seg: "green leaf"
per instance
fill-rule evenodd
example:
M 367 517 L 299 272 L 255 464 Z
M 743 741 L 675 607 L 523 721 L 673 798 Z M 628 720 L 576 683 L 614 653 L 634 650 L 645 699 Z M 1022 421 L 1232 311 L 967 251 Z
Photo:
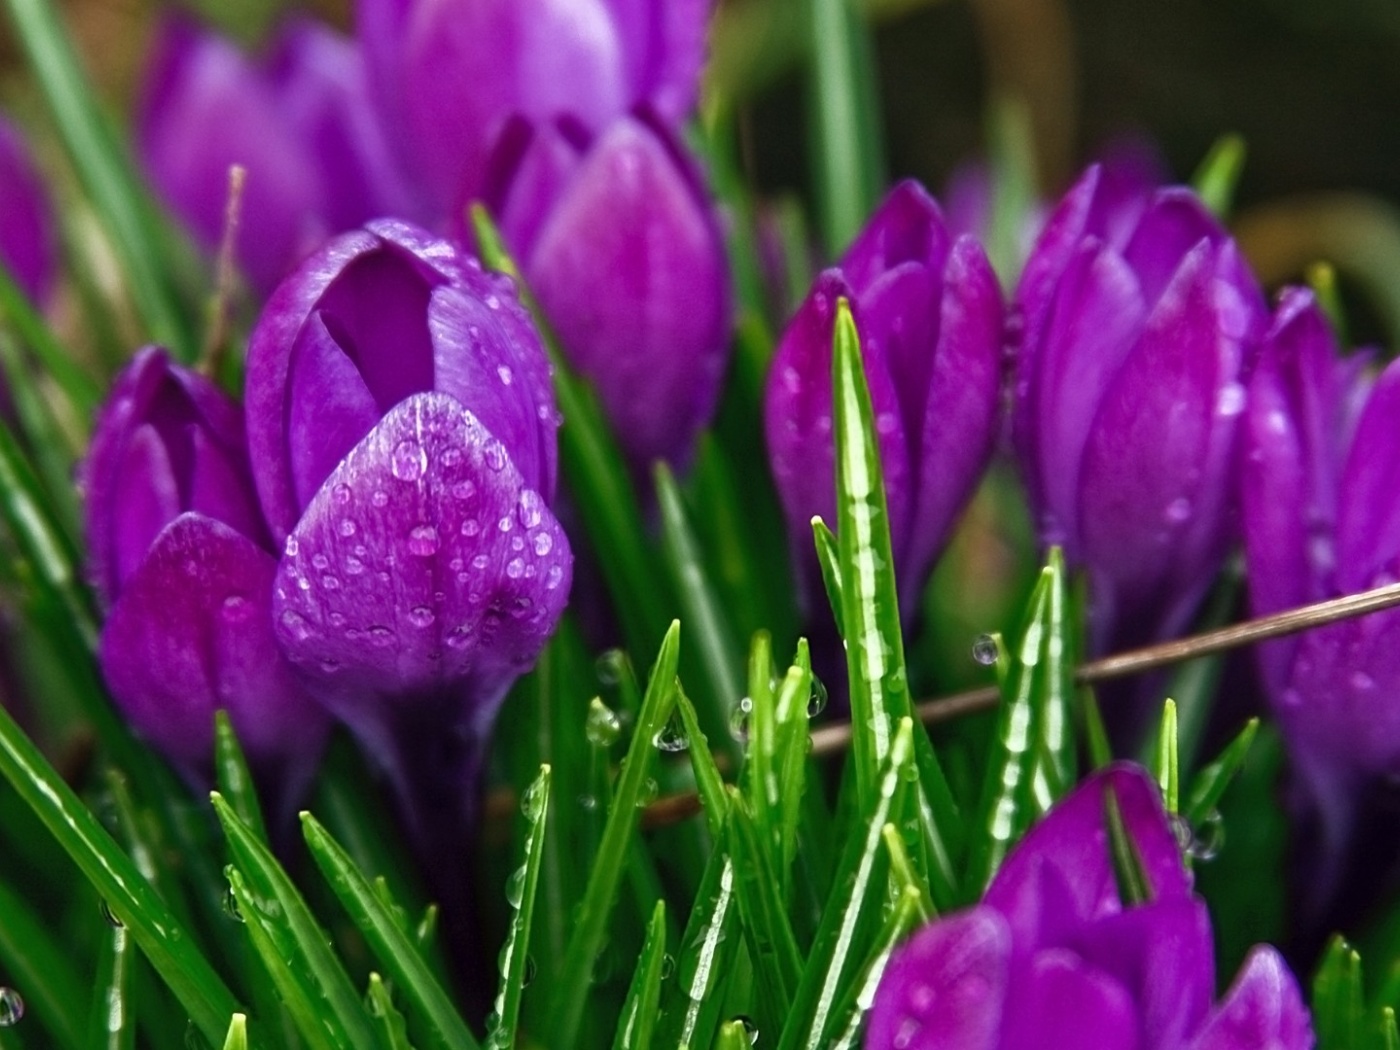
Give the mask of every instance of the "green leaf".
M 12 329 L 26 349 L 33 353 L 72 407 L 78 425 L 84 428 L 88 425 L 103 397 L 103 390 L 74 360 L 66 348 L 62 346 L 40 313 L 29 301 L 4 264 L 0 261 L 0 321 Z
M 577 917 L 550 1014 L 557 1046 L 575 1046 L 577 1042 L 595 961 L 606 940 L 607 923 L 616 900 L 618 887 L 636 832 L 638 803 L 655 754 L 654 738 L 667 722 L 676 692 L 675 680 L 679 657 L 679 622 L 673 622 L 663 641 L 650 677 L 634 733 L 629 745 L 626 763 L 620 774 L 600 846 Z
M 525 842 L 523 865 L 510 875 L 507 882 L 506 893 L 512 916 L 500 958 L 500 984 L 492 1012 L 496 1021 L 487 1033 L 487 1047 L 509 1048 L 515 1045 L 522 996 L 527 980 L 531 928 L 540 873 L 551 799 L 551 767 L 546 764 L 541 767 L 539 774 L 522 799 L 522 809 L 528 829 Z
M 54 124 L 76 172 L 107 231 L 111 245 L 122 259 L 121 271 L 128 283 L 150 340 L 168 347 L 187 362 L 193 359 L 195 340 L 162 274 L 166 242 L 126 154 L 98 108 L 96 94 L 86 77 L 61 23 L 58 9 L 47 0 L 7 0 L 13 23 L 53 117 Z
M 228 1030 L 223 1045 L 223 1050 L 247 1050 L 248 1045 L 247 1030 L 247 1019 L 245 1014 L 235 1013 L 230 1020 Z
M 730 800 L 723 779 L 694 709 L 683 689 L 679 689 L 676 701 L 677 709 L 688 744 L 687 749 L 692 766 L 707 828 L 713 837 L 718 837 L 724 825 Z
M 93 983 L 92 1004 L 89 1016 L 87 1047 L 91 1050 L 132 1050 L 135 1046 L 136 1025 L 129 985 L 134 952 L 127 930 L 123 927 L 114 927 L 104 933 L 96 977 Z
M 45 500 L 55 524 L 67 537 L 75 536 L 79 530 L 77 494 L 73 479 L 76 460 L 80 450 L 74 447 L 67 432 L 58 424 L 51 401 L 39 387 L 33 369 L 10 334 L 0 328 L 0 365 L 12 405 L 11 411 L 25 439 L 37 480 L 43 485 Z
M 880 830 L 882 839 L 889 856 L 892 885 L 899 891 L 910 889 L 916 891 L 920 921 L 926 921 L 936 917 L 937 913 L 926 883 L 915 869 L 908 854 L 904 842 L 897 829 L 890 823 Z
M 1342 299 L 1335 268 L 1329 262 L 1316 262 L 1306 268 L 1305 277 L 1308 285 L 1313 291 L 1330 324 L 1338 345 L 1344 347 L 1352 346 L 1345 305 Z
M 249 930 L 259 924 L 287 961 L 308 982 L 313 995 L 319 999 L 317 1017 L 334 1045 L 359 1050 L 374 1050 L 374 1036 L 360 998 L 341 963 L 332 950 L 328 938 L 284 868 L 217 791 L 210 796 L 238 873 L 245 881 L 246 897 L 237 900 Z
M 214 749 L 216 780 L 220 791 L 239 818 L 260 841 L 267 842 L 267 833 L 255 787 L 244 753 L 233 728 L 227 712 L 221 709 L 215 713 Z
M 825 590 L 839 632 L 844 638 L 845 630 L 843 619 L 845 600 L 843 593 L 842 572 L 839 549 L 835 536 L 820 517 L 812 517 L 811 523 L 818 560 Z
M 989 259 L 1005 290 L 1009 293 L 1016 285 L 1024 253 L 1023 244 L 1027 221 L 1038 202 L 1034 136 L 1030 111 L 1022 100 L 1003 96 L 995 99 L 988 108 L 987 134 L 991 149 L 992 183 L 991 217 L 986 246 Z
M 1092 688 L 1086 687 L 1083 692 L 1083 701 L 1082 706 L 1087 746 L 1092 767 L 1097 771 L 1112 763 L 1113 757 L 1106 730 L 1096 696 Z
M 835 889 L 828 902 L 779 1042 L 779 1050 L 826 1048 L 845 1025 L 846 1019 L 836 1012 L 844 993 L 856 978 L 876 937 L 877 925 L 886 901 L 888 855 L 882 844 L 882 831 L 893 815 L 901 812 L 904 790 L 915 775 L 912 719 L 906 718 L 899 722 L 876 784 L 872 804 L 860 813 L 860 820 L 846 842 L 834 882 Z
M 1117 796 L 1111 787 L 1104 792 L 1105 822 L 1110 844 L 1110 850 L 1120 900 L 1125 907 L 1147 903 L 1152 899 L 1152 891 L 1136 844 L 1128 833 Z
M 1159 729 L 1154 772 L 1165 803 L 1166 811 L 1170 814 L 1178 814 L 1180 807 L 1180 779 L 1178 759 L 1177 711 L 1175 701 L 1168 697 L 1164 703 L 1162 718 Z
M 369 881 L 342 847 L 310 813 L 302 812 L 303 835 L 313 859 L 344 909 L 364 937 L 389 976 L 422 1013 L 433 1046 L 456 1050 L 478 1050 L 478 1043 L 406 932 L 402 930 Z
M 1229 219 L 1235 192 L 1246 158 L 1246 145 L 1242 136 L 1232 133 L 1218 138 L 1202 161 L 1191 179 L 1192 186 L 1208 208 L 1223 221 Z
M 815 176 L 821 226 L 828 255 L 836 256 L 849 245 L 876 204 L 885 182 L 881 168 L 880 117 L 875 94 L 871 40 L 863 18 L 850 0 L 807 0 L 813 46 L 812 65 L 808 78 L 809 122 L 814 153 L 810 166 Z
M 742 695 L 743 683 L 738 669 L 741 659 L 686 515 L 682 499 L 673 475 L 666 464 L 658 462 L 653 471 L 661 520 L 664 552 L 675 583 L 690 638 L 699 654 L 705 685 L 704 704 L 696 709 L 714 751 L 734 768 L 739 765 L 740 753 L 736 741 L 727 733 L 728 707 Z
M 868 959 L 860 970 L 860 975 L 835 1013 L 836 1018 L 846 1018 L 845 1030 L 831 1045 L 831 1050 L 849 1050 L 857 1046 L 865 1018 L 872 1006 L 879 984 L 889 960 L 895 949 L 925 917 L 922 893 L 918 887 L 906 884 L 902 886 L 875 940 Z M 900 842 L 899 836 L 893 827 L 886 825 L 885 841 Z
M 612 1050 L 648 1050 L 652 1043 L 652 1034 L 656 1023 L 666 956 L 665 902 L 657 900 L 635 972 L 620 1014 L 619 1023 Z
M 370 1015 L 375 1023 L 382 1044 L 390 1050 L 412 1050 L 405 1020 L 394 1004 L 390 991 L 380 975 L 372 972 L 369 977 L 366 999 Z
M 48 924 L 41 921 L 32 902 L 16 894 L 5 881 L 0 881 L 0 972 L 5 975 L 3 983 L 21 989 L 29 1012 L 27 1017 L 45 1031 L 54 1046 L 67 1050 L 76 1050 L 84 1044 L 79 1012 L 74 1006 L 87 998 L 87 980 L 74 969 L 71 949 L 59 940 Z
M 1400 1029 L 1397 1029 L 1395 1010 L 1391 1007 L 1386 1005 L 1381 1011 L 1380 1032 L 1380 1044 L 1381 1050 L 1400 1050 Z
M 1259 728 L 1259 718 L 1250 719 L 1241 731 L 1216 760 L 1199 772 L 1193 780 L 1184 811 L 1185 819 L 1194 826 L 1206 820 L 1219 804 L 1231 781 L 1243 766 Z
M 206 1038 L 213 1042 L 223 1037 L 228 1017 L 238 1008 L 234 998 L 185 929 L 127 856 L 21 731 L 6 710 L 0 706 L 0 771 L 36 814 L 131 935 Z
M 1364 1050 L 1362 1041 L 1366 1030 L 1360 955 L 1338 934 L 1329 944 L 1312 986 L 1312 1012 L 1319 1050 Z

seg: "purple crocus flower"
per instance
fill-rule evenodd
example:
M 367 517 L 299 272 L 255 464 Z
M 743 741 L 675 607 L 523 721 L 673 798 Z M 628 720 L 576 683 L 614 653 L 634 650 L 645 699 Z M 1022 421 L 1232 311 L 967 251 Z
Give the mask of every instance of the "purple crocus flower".
M 511 116 L 542 122 L 570 113 L 594 134 L 639 104 L 651 105 L 668 123 L 678 122 L 695 107 L 711 0 L 406 0 L 357 0 L 357 27 L 386 124 L 397 134 L 435 219 L 444 218 L 456 201 L 479 196 L 492 146 Z
M 99 420 L 83 471 L 90 568 L 99 596 L 108 609 L 100 643 L 101 667 L 114 699 L 135 728 L 196 780 L 212 756 L 214 711 L 226 708 L 254 767 L 279 782 L 283 798 L 289 801 L 310 774 L 329 722 L 277 650 L 270 607 L 276 562 L 255 498 L 239 408 L 208 380 L 171 363 L 163 349 L 148 348 L 140 352 L 117 381 Z
M 1392 363 L 1373 380 L 1364 371 L 1370 355 L 1340 356 L 1327 320 L 1310 292 L 1294 288 L 1283 293 L 1250 385 L 1244 444 L 1242 502 L 1251 609 L 1260 615 L 1385 584 L 1400 578 L 1400 510 L 1394 497 L 1400 482 L 1400 438 L 1394 427 L 1400 415 L 1400 364 Z M 1324 840 L 1318 852 L 1329 880 L 1355 825 L 1357 790 L 1365 779 L 1400 772 L 1400 707 L 1389 700 L 1400 681 L 1400 612 L 1390 610 L 1265 643 L 1259 649 L 1259 666 L 1273 710 L 1290 745 L 1293 762 L 1321 815 Z
M 508 278 L 491 275 L 449 243 L 399 221 L 383 220 L 331 240 L 280 286 L 265 308 L 251 339 L 247 372 L 247 415 L 254 476 L 272 534 L 283 550 L 272 600 L 279 643 L 315 694 L 358 733 L 412 798 L 435 792 L 439 803 L 457 805 L 505 689 L 534 660 L 562 612 L 570 584 L 571 556 L 567 540 L 548 506 L 555 486 L 557 415 L 542 345 Z
M 1094 649 L 1171 634 L 1184 627 L 1222 560 L 1232 534 L 1231 502 L 1239 415 L 1245 405 L 1243 380 L 1267 313 L 1257 285 L 1225 231 L 1188 189 L 1171 187 L 1136 197 L 1105 181 L 1099 168 L 1092 166 L 1052 213 L 1028 261 L 1016 295 L 1022 325 L 1012 432 L 1043 543 L 1063 545 L 1071 562 L 1088 570 L 1093 590 Z
M 591 141 L 581 125 L 569 120 L 531 127 L 518 121 L 508 129 L 493 160 L 486 202 L 500 218 L 501 230 L 573 365 L 594 383 L 625 453 L 641 473 L 657 458 L 682 466 L 688 461 L 698 432 L 714 414 L 732 330 L 727 258 L 715 210 L 696 165 L 673 135 L 655 119 L 625 116 Z
M 832 393 L 832 335 L 838 298 L 848 298 L 859 330 L 883 467 L 896 572 L 906 612 L 914 606 L 926 576 L 978 480 L 992 449 L 998 416 L 1004 310 L 997 280 L 976 240 L 950 237 L 937 205 L 916 182 L 904 182 L 892 191 L 836 267 L 823 273 L 781 339 L 769 377 L 765 403 L 766 437 L 774 475 L 796 551 L 811 551 L 811 518 L 816 514 L 834 526 L 836 509 Z M 810 582 L 815 578 L 807 559 L 799 560 Z
M 865 1046 L 871 1050 L 1028 1050 L 1040 1048 L 1115 1050 L 1309 1050 L 1314 1044 L 1310 1020 L 1293 976 L 1274 948 L 1255 947 L 1222 1002 L 1212 1007 L 1215 979 L 1210 925 L 1204 903 L 1195 896 L 1155 785 L 1142 769 L 1120 764 L 1092 777 L 1047 814 L 1007 858 L 978 906 L 937 920 L 917 933 L 893 955 L 884 973 L 869 1018 Z M 1111 793 L 1148 885 L 1149 900 L 1134 905 L 1120 899 L 1105 816 Z
M 49 204 L 27 148 L 17 129 L 0 117 L 0 259 L 27 295 L 35 302 L 42 302 L 51 286 L 54 274 L 53 241 Z
M 169 18 L 158 35 L 140 115 L 139 141 L 142 158 L 160 194 L 208 250 L 218 245 L 224 229 L 229 167 L 237 163 L 247 170 L 236 261 L 263 295 L 326 237 L 380 215 L 405 212 L 409 200 L 367 94 L 363 64 L 354 43 L 307 19 L 286 23 L 263 60 L 251 61 L 229 42 L 180 17 Z

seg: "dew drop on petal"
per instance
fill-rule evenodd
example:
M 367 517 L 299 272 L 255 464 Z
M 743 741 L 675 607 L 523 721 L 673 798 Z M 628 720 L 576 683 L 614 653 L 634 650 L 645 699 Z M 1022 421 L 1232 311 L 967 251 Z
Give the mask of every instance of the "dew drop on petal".
M 491 470 L 499 472 L 505 468 L 507 461 L 507 455 L 502 445 L 498 442 L 493 441 L 487 445 L 483 453 L 486 464 Z
M 436 527 L 430 524 L 421 524 L 414 527 L 410 532 L 408 542 L 408 549 L 413 555 L 421 557 L 429 557 L 436 553 L 439 548 L 439 537 Z
M 344 505 L 349 503 L 351 498 L 351 489 L 346 483 L 337 483 L 332 490 L 332 497 L 337 504 Z
M 506 567 L 506 575 L 511 579 L 518 579 L 523 575 L 524 569 L 524 564 L 523 560 L 517 557 L 510 560 Z
M 353 536 L 357 530 L 356 524 L 350 518 L 344 518 L 339 524 L 338 530 L 340 535 L 347 538 Z
M 462 535 L 468 537 L 473 537 L 478 535 L 481 530 L 480 522 L 473 518 L 467 518 L 463 523 L 460 529 Z
M 432 625 L 435 620 L 435 616 L 432 610 L 428 606 L 420 605 L 410 610 L 408 617 L 409 621 L 416 627 L 420 628 L 426 628 Z
M 536 555 L 543 557 L 551 552 L 553 545 L 552 538 L 548 532 L 537 532 L 533 539 L 533 545 Z
M 543 514 L 542 501 L 539 495 L 532 490 L 527 490 L 521 494 L 518 505 L 517 514 L 521 525 L 527 529 L 534 528 L 540 524 Z
M 382 490 L 377 490 L 372 494 L 371 501 L 376 508 L 382 508 L 386 506 L 388 502 L 388 494 Z
M 299 554 L 299 541 L 295 535 L 288 535 L 284 545 L 284 553 L 286 557 L 293 558 Z
M 397 445 L 391 454 L 390 465 L 393 475 L 400 480 L 411 482 L 421 477 L 427 466 L 427 455 L 421 446 L 414 440 L 405 440 Z

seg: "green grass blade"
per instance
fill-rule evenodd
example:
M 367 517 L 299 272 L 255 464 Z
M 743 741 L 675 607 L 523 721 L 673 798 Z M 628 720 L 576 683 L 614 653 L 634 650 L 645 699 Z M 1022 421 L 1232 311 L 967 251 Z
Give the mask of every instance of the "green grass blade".
M 247 1028 L 247 1016 L 241 1013 L 235 1013 L 231 1018 L 223 1045 L 223 1050 L 247 1050 L 248 1045 Z
M 74 447 L 68 435 L 58 424 L 51 401 L 39 387 L 34 371 L 10 333 L 0 328 L 0 364 L 12 406 L 11 410 L 24 437 L 36 478 L 44 487 L 45 499 L 57 527 L 70 537 L 79 534 L 77 493 L 73 481 L 74 468 L 80 450 Z
M 238 900 L 247 925 L 254 925 L 255 915 L 264 921 L 264 929 L 290 964 L 306 975 L 321 1000 L 317 1014 L 338 1045 L 349 1050 L 374 1050 L 375 1040 L 361 999 L 322 929 L 298 889 L 264 843 L 257 838 L 221 795 L 214 791 L 210 796 L 235 865 L 245 882 L 255 914 L 250 914 L 242 899 Z
M 649 1050 L 657 1018 L 664 967 L 666 960 L 666 913 L 664 900 L 655 904 L 634 976 L 620 1015 L 620 1020 L 612 1050 Z
M 128 857 L 22 732 L 7 712 L 0 706 L 0 771 L 37 815 L 121 922 L 208 1040 L 221 1040 L 229 1017 L 238 1007 L 231 993 L 170 910 Z
M 261 842 L 268 842 L 267 833 L 255 787 L 244 753 L 226 711 L 218 710 L 215 716 L 215 762 L 216 782 L 220 792 L 240 819 Z
M 749 1028 L 743 1021 L 736 1019 L 722 1023 L 714 1044 L 714 1050 L 751 1050 L 753 1042 Z
M 742 939 L 738 934 L 738 906 L 736 898 L 734 860 L 727 851 L 717 850 L 711 856 L 677 952 L 676 983 L 668 999 L 655 1042 L 660 1047 L 697 1048 L 709 1046 L 722 1016 L 727 983 L 732 975 Z
M 816 1050 L 827 1047 L 844 1026 L 836 1011 L 872 944 L 886 902 L 888 855 L 882 844 L 882 831 L 893 815 L 901 812 L 903 789 L 913 773 L 913 723 L 909 717 L 899 723 L 875 788 L 874 802 L 863 812 L 843 852 L 830 898 L 779 1042 L 779 1050 Z
M 1233 206 L 1234 195 L 1246 160 L 1247 150 L 1243 136 L 1233 133 L 1223 135 L 1215 141 L 1192 176 L 1191 183 L 1206 206 L 1223 221 L 1228 219 Z
M 303 836 L 313 859 L 343 907 L 361 933 L 389 976 L 422 1013 L 434 1046 L 456 1050 L 478 1050 L 479 1044 L 406 932 L 400 928 L 393 914 L 348 854 L 310 813 L 302 812 Z
M 5 882 L 0 881 L 0 971 L 5 974 L 5 983 L 22 991 L 28 1010 L 27 1016 L 46 1032 L 54 1046 L 66 1050 L 77 1050 L 84 1045 L 76 1004 L 86 999 L 86 981 L 74 968 L 70 949 L 55 938 L 48 926 L 37 918 L 33 905 L 13 892 Z
M 835 1012 L 837 1017 L 847 1019 L 844 1031 L 831 1045 L 831 1050 L 850 1050 L 858 1045 L 865 1018 L 872 1006 L 881 979 L 893 951 L 925 917 L 921 891 L 916 886 L 907 884 L 902 887 L 875 940 L 870 956 L 847 998 Z M 886 841 L 901 842 L 899 836 L 891 826 L 886 825 Z
M 1249 720 L 1241 731 L 1216 760 L 1200 771 L 1194 778 L 1183 814 L 1190 825 L 1195 826 L 1206 820 L 1219 804 L 1230 783 L 1243 765 L 1259 728 L 1258 717 Z
M 656 463 L 653 473 L 661 519 L 664 554 L 672 574 L 693 649 L 698 652 L 705 685 L 704 704 L 697 707 L 701 724 L 712 743 L 711 747 L 735 769 L 739 765 L 740 752 L 735 740 L 726 732 L 729 706 L 743 694 L 743 682 L 739 672 L 741 658 L 687 517 L 681 494 L 670 469 L 663 463 Z
M 388 987 L 378 973 L 370 973 L 366 996 L 369 1012 L 379 1034 L 382 1045 L 389 1050 L 413 1050 L 409 1041 L 407 1027 L 405 1020 L 394 1004 Z
M 512 915 L 500 961 L 500 986 L 492 1010 L 496 1020 L 487 1035 L 487 1048 L 508 1048 L 515 1045 L 522 996 L 526 982 L 535 900 L 542 863 L 546 827 L 549 817 L 551 785 L 551 767 L 545 764 L 521 801 L 528 829 L 522 866 L 508 878 L 506 892 Z
M 682 688 L 678 693 L 676 702 L 688 744 L 688 752 L 692 766 L 707 828 L 713 837 L 718 837 L 724 825 L 730 800 L 721 773 L 709 748 L 707 739 L 699 724 L 697 714 Z
M 7 0 L 13 24 L 53 116 L 54 124 L 86 192 L 93 203 L 122 262 L 122 269 L 151 341 L 167 346 L 185 361 L 192 360 L 195 348 L 191 332 L 161 273 L 165 244 L 152 208 L 141 189 L 128 157 L 107 125 L 60 20 L 58 8 L 47 0 Z
M 917 892 L 920 909 L 920 920 L 925 921 L 936 917 L 937 913 L 926 883 L 922 880 L 912 864 L 903 839 L 893 825 L 887 824 L 882 830 L 881 835 L 890 860 L 891 879 L 894 886 L 901 891 L 911 888 Z
M 76 420 L 80 426 L 88 425 L 103 397 L 103 390 L 73 359 L 17 284 L 9 270 L 0 261 L 0 323 L 11 328 L 24 346 L 33 353 L 74 409 Z
M 1360 956 L 1339 934 L 1330 942 L 1312 985 L 1312 1012 L 1318 1047 L 1324 1050 L 1362 1050 L 1365 1030 L 1365 1019 Z
M 835 536 L 820 517 L 814 517 L 811 521 L 818 560 L 825 590 L 839 633 L 845 638 L 843 584 L 839 550 Z
M 1397 1029 L 1395 1010 L 1389 1006 L 1384 1006 L 1381 1012 L 1379 1050 L 1400 1050 L 1400 1029 Z
M 779 685 L 775 703 L 776 730 L 772 754 L 764 756 L 763 792 L 770 810 L 776 810 L 777 861 L 781 880 L 786 889 L 791 889 L 791 869 L 797 850 L 809 764 L 808 747 L 809 736 L 808 712 L 812 704 L 815 680 L 811 670 L 807 642 L 799 640 L 797 657 Z
M 1180 777 L 1178 757 L 1177 711 L 1175 702 L 1168 697 L 1164 703 L 1157 743 L 1154 768 L 1155 775 L 1163 796 L 1167 813 L 1174 814 L 1180 811 Z
M 655 754 L 654 736 L 667 724 L 676 692 L 675 681 L 679 658 L 679 622 L 673 622 L 663 641 L 649 679 L 637 725 L 629 745 L 626 764 L 619 777 L 600 846 L 579 911 L 575 929 L 568 946 L 551 1016 L 557 1046 L 576 1046 L 594 964 L 606 938 L 608 919 L 612 912 L 624 867 L 636 834 L 638 802 Z
M 125 927 L 117 927 L 106 931 L 93 986 L 93 1002 L 89 1016 L 88 1037 L 85 1045 L 92 1050 L 135 1050 L 136 1019 L 133 1015 L 129 984 L 135 950 Z

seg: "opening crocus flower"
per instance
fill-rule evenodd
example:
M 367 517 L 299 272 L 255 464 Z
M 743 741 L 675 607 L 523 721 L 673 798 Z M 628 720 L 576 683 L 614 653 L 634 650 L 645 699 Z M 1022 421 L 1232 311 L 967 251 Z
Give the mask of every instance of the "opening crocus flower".
M 770 459 L 796 552 L 812 550 L 810 519 L 816 514 L 834 526 L 836 505 L 832 402 L 832 336 L 838 298 L 848 298 L 860 333 L 863 358 L 874 411 L 889 510 L 891 534 L 902 603 L 908 613 L 982 471 L 993 448 L 999 404 L 1003 311 L 998 283 L 980 246 L 970 236 L 952 240 L 935 202 L 913 181 L 894 189 L 836 267 L 822 274 L 780 341 L 770 373 L 765 402 L 765 426 Z M 816 585 L 814 556 L 798 559 L 810 589 Z
M 35 302 L 42 302 L 52 284 L 54 273 L 53 240 L 49 203 L 24 141 L 16 128 L 0 117 L 0 259 L 26 294 Z
M 641 474 L 658 458 L 683 467 L 690 457 L 697 434 L 713 415 L 720 390 L 731 330 L 728 262 L 714 207 L 696 166 L 677 139 L 657 121 L 645 116 L 619 119 L 593 141 L 576 121 L 561 121 L 533 127 L 516 121 L 505 134 L 493 161 L 486 201 L 500 217 L 502 231 L 574 366 L 593 381 L 625 453 Z
M 1092 583 L 1094 649 L 1164 636 L 1183 628 L 1217 570 L 1232 536 L 1232 501 L 1238 421 L 1245 404 L 1243 380 L 1267 316 L 1261 294 L 1232 241 L 1195 195 L 1183 188 L 1165 188 L 1137 199 L 1104 182 L 1099 168 L 1092 167 L 1057 206 L 1027 262 L 1016 296 L 1022 322 L 1013 421 L 1015 444 L 1043 543 L 1063 545 L 1071 562 L 1087 570 Z
M 215 710 L 226 709 L 252 764 L 277 782 L 280 798 L 290 802 L 310 774 L 329 721 L 280 654 L 272 631 L 271 600 L 276 563 L 253 489 L 239 408 L 209 381 L 171 363 L 163 350 L 148 348 L 140 352 L 117 381 L 99 421 L 83 471 L 90 567 L 100 598 L 110 607 L 101 636 L 100 662 L 112 695 L 135 728 L 195 779 L 206 770 L 212 754 Z
M 593 134 L 641 103 L 650 105 L 670 123 L 678 122 L 695 107 L 711 0 L 389 0 L 357 0 L 357 27 L 386 124 L 397 136 L 435 219 L 444 218 L 457 200 L 479 197 L 492 147 L 510 117 L 517 114 L 533 122 L 572 113 Z
M 319 698 L 354 729 L 410 795 L 458 805 L 506 688 L 533 661 L 557 622 L 569 589 L 572 554 L 549 505 L 555 484 L 557 418 L 544 349 L 508 278 L 489 275 L 454 247 L 400 221 L 380 221 L 329 242 L 281 285 L 266 307 L 251 340 L 247 373 L 247 413 L 254 477 L 274 538 L 284 546 L 273 599 L 274 622 L 284 651 Z
M 1033 1050 L 1044 1047 L 1122 1050 L 1309 1050 L 1313 1045 L 1312 1025 L 1293 976 L 1274 948 L 1255 947 L 1225 998 L 1214 1007 L 1214 955 L 1205 903 L 1196 898 L 1156 787 L 1142 769 L 1120 765 L 1093 776 L 1051 810 L 1009 855 L 978 906 L 932 922 L 893 955 L 883 975 L 869 1019 L 865 1046 L 871 1050 Z M 1111 797 L 1145 878 L 1150 899 L 1134 904 L 1121 899 L 1105 813 Z
M 247 171 L 235 261 L 264 296 L 326 237 L 380 215 L 407 211 L 408 197 L 369 100 L 360 53 L 349 40 L 310 20 L 292 20 L 282 28 L 264 59 L 251 61 L 229 42 L 181 17 L 169 18 L 158 35 L 141 110 L 139 141 L 142 158 L 159 192 L 207 250 L 218 246 L 224 227 L 230 165 L 239 164 Z

